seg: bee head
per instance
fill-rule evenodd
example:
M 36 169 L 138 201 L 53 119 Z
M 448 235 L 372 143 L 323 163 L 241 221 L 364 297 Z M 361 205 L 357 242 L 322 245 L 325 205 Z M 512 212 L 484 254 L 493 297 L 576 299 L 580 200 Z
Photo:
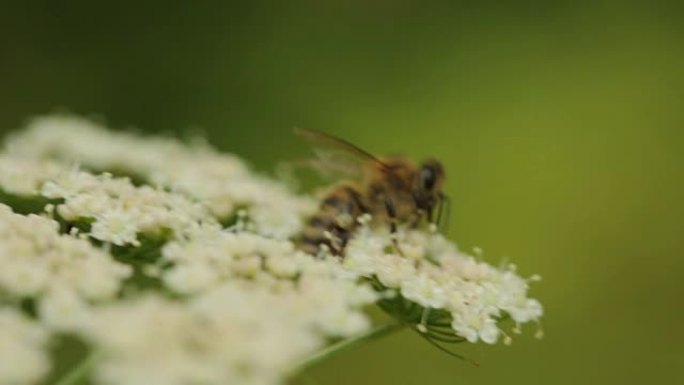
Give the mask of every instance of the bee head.
M 420 166 L 415 176 L 413 196 L 417 207 L 430 213 L 441 197 L 441 192 L 443 183 L 445 176 L 443 168 L 440 162 L 434 159 L 430 159 L 423 162 Z

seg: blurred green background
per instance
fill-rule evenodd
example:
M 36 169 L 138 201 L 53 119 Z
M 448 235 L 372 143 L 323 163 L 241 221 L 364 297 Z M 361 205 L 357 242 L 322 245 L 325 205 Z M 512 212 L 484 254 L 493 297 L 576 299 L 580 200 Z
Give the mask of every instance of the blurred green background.
M 242 155 L 261 171 L 272 171 L 278 161 L 303 157 L 307 147 L 290 133 L 293 126 L 312 127 L 339 134 L 375 153 L 405 153 L 416 157 L 435 156 L 445 161 L 449 179 L 447 189 L 454 201 L 450 237 L 464 249 L 481 246 L 490 262 L 509 256 L 524 275 L 539 273 L 545 278 L 532 289 L 545 305 L 544 340 L 534 340 L 532 327 L 511 346 L 463 346 L 462 352 L 480 363 L 479 369 L 440 353 L 408 331 L 333 358 L 297 380 L 297 384 L 617 384 L 670 383 L 683 380 L 684 344 L 682 205 L 684 152 L 684 3 L 600 1 L 488 3 L 490 2 L 364 1 L 215 2 L 116 2 L 3 2 L 0 19 L 0 132 L 20 127 L 28 117 L 61 110 L 103 118 L 113 127 L 168 133 L 204 132 L 216 147 Z

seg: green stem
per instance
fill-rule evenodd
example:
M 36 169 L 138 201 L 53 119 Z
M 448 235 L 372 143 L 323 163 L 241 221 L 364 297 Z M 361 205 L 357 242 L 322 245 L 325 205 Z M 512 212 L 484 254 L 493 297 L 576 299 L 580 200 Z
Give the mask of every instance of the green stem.
M 298 364 L 291 372 L 291 374 L 296 374 L 320 362 L 337 353 L 363 344 L 370 341 L 374 340 L 398 330 L 404 326 L 403 324 L 393 322 L 383 325 L 381 325 L 363 334 L 356 337 L 342 340 L 329 346 L 310 356 Z
M 53 385 L 75 385 L 81 383 L 84 379 L 89 373 L 95 363 L 97 362 L 101 355 L 99 351 L 93 350 L 76 366 L 68 372 L 58 381 Z

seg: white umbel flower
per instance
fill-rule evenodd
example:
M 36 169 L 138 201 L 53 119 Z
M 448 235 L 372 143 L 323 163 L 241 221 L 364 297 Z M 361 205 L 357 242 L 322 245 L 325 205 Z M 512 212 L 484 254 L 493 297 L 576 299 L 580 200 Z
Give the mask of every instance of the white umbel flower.
M 128 178 L 116 178 L 109 174 L 95 175 L 67 165 L 57 166 L 50 161 L 39 160 L 27 158 L 13 158 L 0 156 L 0 182 L 6 181 L 1 187 L 6 191 L 17 191 L 25 199 L 40 197 L 56 200 L 56 212 L 61 218 L 71 222 L 89 222 L 91 227 L 90 237 L 119 246 L 130 245 L 138 246 L 140 235 L 156 237 L 169 232 L 175 237 L 180 237 L 202 224 L 218 226 L 218 222 L 204 205 L 180 194 L 176 194 L 148 186 L 134 186 Z M 27 178 L 32 180 L 30 190 L 22 183 L 16 183 L 9 170 L 16 165 L 27 172 Z
M 136 235 L 140 232 L 139 226 L 136 222 L 136 212 L 132 210 L 111 209 L 95 216 L 95 220 L 91 228 L 90 235 L 94 238 L 120 246 L 128 244 L 135 246 L 140 245 Z
M 0 203 L 0 286 L 0 290 L 15 299 L 36 298 L 39 303 L 49 302 L 55 299 L 60 300 L 66 296 L 75 298 L 79 301 L 100 301 L 114 298 L 120 289 L 122 283 L 131 273 L 131 267 L 112 260 L 111 256 L 82 239 L 60 234 L 58 223 L 51 219 L 35 215 L 26 216 L 13 213 L 8 206 Z M 49 309 L 51 304 L 41 304 Z M 52 295 L 58 292 L 64 295 Z
M 94 373 L 99 384 L 182 384 L 195 383 L 218 384 L 276 384 L 298 360 L 312 353 L 325 342 L 324 336 L 313 329 L 295 313 L 301 300 L 297 295 L 278 295 L 253 283 L 244 282 L 218 286 L 185 304 L 151 297 L 97 309 L 85 337 L 105 353 L 105 357 Z
M 95 385 L 202 384 L 283 385 L 293 368 L 333 340 L 358 337 L 371 330 L 371 322 L 364 309 L 375 303 L 386 310 L 396 300 L 412 315 L 409 322 L 427 338 L 438 331 L 442 340 L 492 343 L 509 340 L 500 321 L 509 316 L 517 329 L 523 323 L 538 322 L 543 312 L 540 302 L 528 296 L 528 283 L 510 267 L 497 268 L 457 250 L 453 244 L 436 233 L 402 229 L 396 236 L 402 253 L 397 253 L 388 229 L 370 227 L 370 217 L 362 215 L 341 259 L 323 251 L 315 257 L 299 251 L 292 240 L 318 204 L 312 198 L 293 194 L 280 182 L 255 174 L 237 157 L 220 153 L 201 141 L 185 144 L 177 140 L 109 131 L 100 125 L 81 118 L 60 116 L 35 119 L 24 132 L 15 133 L 0 156 L 0 196 L 9 198 L 0 208 L 0 384 L 36 384 L 50 369 L 48 349 L 51 334 L 69 334 L 82 340 L 99 355 L 88 374 Z M 21 214 L 11 211 L 14 200 Z M 432 320 L 442 328 L 430 329 Z
M 493 344 L 497 342 L 500 332 L 499 328 L 497 327 L 496 320 L 492 318 L 485 313 L 476 311 L 478 309 L 469 309 L 469 312 L 456 312 L 452 313 L 453 319 L 452 326 L 458 334 L 466 338 L 469 342 L 473 343 L 481 340 L 488 344 Z
M 12 136 L 7 146 L 9 153 L 35 159 L 55 157 L 68 163 L 78 164 L 100 171 L 115 170 L 145 178 L 151 185 L 160 186 L 184 193 L 201 202 L 218 218 L 229 218 L 240 207 L 247 209 L 255 231 L 267 236 L 284 239 L 296 233 L 302 225 L 302 218 L 315 210 L 317 204 L 309 198 L 296 196 L 290 193 L 282 183 L 253 174 L 243 162 L 234 156 L 217 152 L 201 141 L 194 141 L 190 146 L 174 139 L 157 137 L 145 138 L 133 134 L 109 131 L 102 126 L 86 119 L 70 116 L 49 116 L 34 119 L 25 130 Z
M 427 275 L 419 275 L 410 279 L 405 279 L 401 287 L 401 293 L 404 298 L 417 302 L 429 308 L 441 308 L 445 305 L 446 299 L 446 295 L 444 287 Z
M 29 385 L 38 383 L 48 372 L 51 367 L 47 352 L 48 334 L 41 326 L 31 321 L 16 311 L 5 308 L 0 308 L 0 380 L 1 384 L 22 385 Z
M 504 313 L 508 315 L 518 324 L 538 321 L 544 312 L 539 301 L 527 297 L 528 282 L 509 268 L 496 268 L 459 251 L 440 235 L 414 230 L 402 230 L 399 239 L 401 251 L 410 249 L 411 253 L 385 253 L 378 255 L 379 251 L 394 248 L 386 230 L 374 230 L 364 226 L 348 244 L 344 264 L 349 269 L 367 277 L 376 279 L 387 288 L 396 290 L 405 298 L 427 309 L 441 309 L 451 313 L 453 331 L 471 342 L 482 341 L 489 344 L 496 343 L 501 333 L 498 322 Z

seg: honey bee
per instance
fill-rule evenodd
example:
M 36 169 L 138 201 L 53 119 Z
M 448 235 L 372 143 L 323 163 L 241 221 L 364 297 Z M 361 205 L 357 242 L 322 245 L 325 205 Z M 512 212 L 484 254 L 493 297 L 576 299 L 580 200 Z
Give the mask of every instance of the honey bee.
M 441 223 L 444 206 L 448 205 L 448 198 L 442 191 L 446 173 L 438 160 L 430 159 L 418 164 L 408 158 L 399 156 L 379 158 L 343 139 L 318 131 L 306 129 L 295 129 L 296 134 L 310 141 L 319 149 L 328 149 L 326 155 L 310 161 L 309 165 L 320 170 L 331 170 L 355 176 L 335 184 L 324 196 L 317 212 L 309 219 L 302 232 L 299 241 L 299 248 L 308 253 L 316 254 L 324 244 L 334 255 L 342 256 L 345 246 L 359 223 L 359 218 L 365 214 L 370 214 L 374 223 L 389 224 L 395 248 L 401 253 L 395 236 L 398 224 L 405 223 L 413 227 L 418 226 L 424 218 L 432 225 Z M 342 155 L 334 158 L 330 154 Z M 433 214 L 437 207 L 437 216 Z

